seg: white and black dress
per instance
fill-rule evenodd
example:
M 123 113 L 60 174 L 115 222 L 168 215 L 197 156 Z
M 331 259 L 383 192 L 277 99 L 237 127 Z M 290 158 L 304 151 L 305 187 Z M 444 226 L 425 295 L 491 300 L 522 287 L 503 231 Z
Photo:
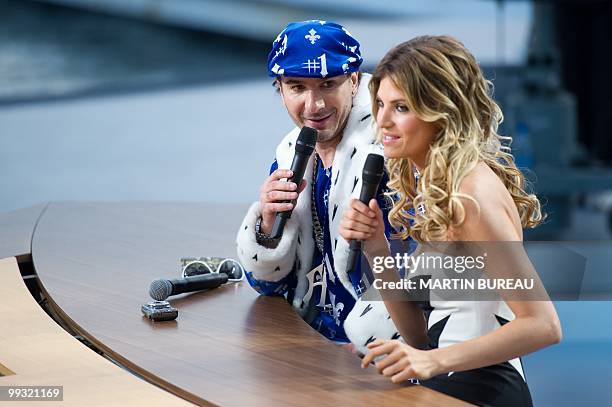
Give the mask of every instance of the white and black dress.
M 446 347 L 485 335 L 499 328 L 514 318 L 512 311 L 503 300 L 491 301 L 471 300 L 450 301 L 442 298 L 449 298 L 448 294 L 435 289 L 428 289 L 419 293 L 417 302 L 423 311 L 427 321 L 427 333 L 429 341 L 425 349 L 429 350 Z M 419 384 L 468 402 L 482 406 L 532 406 L 532 401 L 520 358 L 516 358 L 499 364 L 466 371 L 445 373 L 419 383 Z M 349 339 L 364 353 L 368 351 L 366 345 L 377 338 L 369 336 L 365 327 L 375 324 L 384 317 L 383 313 L 370 311 L 370 302 L 359 299 L 345 324 Z M 410 274 L 409 280 L 432 279 L 443 278 L 445 274 L 438 270 L 427 270 L 419 269 Z M 399 275 L 404 276 L 403 269 Z
M 465 371 L 441 374 L 419 384 L 471 403 L 482 406 L 532 406 L 532 401 L 520 358 L 516 358 L 499 364 Z M 514 318 L 513 314 L 505 302 L 501 301 L 437 301 L 432 299 L 428 302 L 420 303 L 427 319 L 429 344 L 427 348 L 432 349 L 448 346 L 488 334 Z

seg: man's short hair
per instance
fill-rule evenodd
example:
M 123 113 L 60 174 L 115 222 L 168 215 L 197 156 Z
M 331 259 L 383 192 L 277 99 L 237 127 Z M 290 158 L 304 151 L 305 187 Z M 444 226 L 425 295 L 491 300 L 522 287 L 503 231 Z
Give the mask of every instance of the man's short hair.
M 275 77 L 272 83 L 272 85 L 275 89 L 277 93 L 280 92 L 280 88 L 281 78 L 279 77 Z M 360 83 L 362 76 L 362 72 L 360 71 L 358 71 L 358 83 Z M 350 74 L 346 74 L 347 76 Z

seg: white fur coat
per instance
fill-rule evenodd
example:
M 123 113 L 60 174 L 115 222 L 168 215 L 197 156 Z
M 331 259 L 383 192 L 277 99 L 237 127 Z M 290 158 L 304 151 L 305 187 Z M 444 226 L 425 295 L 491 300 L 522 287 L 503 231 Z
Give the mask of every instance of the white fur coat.
M 309 160 L 304 177 L 307 181 L 306 187 L 300 194 L 291 217 L 287 222 L 283 235 L 277 247 L 272 249 L 261 246 L 257 243 L 255 235 L 255 224 L 261 213 L 258 202 L 253 203 L 243 221 L 237 236 L 237 246 L 238 256 L 245 269 L 252 272 L 255 279 L 274 282 L 281 280 L 295 268 L 298 277 L 293 304 L 297 311 L 302 313 L 303 299 L 310 287 L 306 274 L 311 270 L 315 243 L 312 235 L 311 192 L 314 155 Z M 344 133 L 343 137 L 336 150 L 332 168 L 328 210 L 329 228 L 333 248 L 334 269 L 337 277 L 348 292 L 357 300 L 358 296 L 345 270 L 349 251 L 349 243 L 339 235 L 339 223 L 352 198 L 359 198 L 362 182 L 361 177 L 366 158 L 370 153 L 383 154 L 382 147 L 375 139 L 375 130 L 372 123 L 370 98 L 367 86 L 370 78 L 369 74 L 363 74 Z M 359 323 L 363 319 L 356 317 L 350 319 L 355 322 L 352 327 L 345 324 L 345 331 L 353 343 L 363 352 L 366 340 L 372 335 L 389 338 L 397 331 L 389 319 L 383 302 L 376 302 L 374 311 L 368 311 L 368 322 Z M 290 168 L 295 152 L 295 145 L 300 129 L 295 127 L 279 144 L 276 151 L 277 168 Z M 364 325 L 382 325 L 377 322 L 373 324 L 374 320 L 387 321 L 383 329 L 376 333 Z M 361 314 L 368 305 L 363 302 L 358 301 L 353 312 Z

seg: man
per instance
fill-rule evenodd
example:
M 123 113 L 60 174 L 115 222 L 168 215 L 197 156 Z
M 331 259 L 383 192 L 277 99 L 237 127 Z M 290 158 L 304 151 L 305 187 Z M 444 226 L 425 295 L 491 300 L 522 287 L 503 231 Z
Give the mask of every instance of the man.
M 296 126 L 278 145 L 269 176 L 261 187 L 259 200 L 250 207 L 237 235 L 238 255 L 246 270 L 249 283 L 263 295 L 283 295 L 310 325 L 326 337 L 338 343 L 349 343 L 344 327 L 345 319 L 366 287 L 365 280 L 358 268 L 347 273 L 348 244 L 338 233 L 340 220 L 351 199 L 359 197 L 363 167 L 368 153 L 382 154 L 382 148 L 375 140 L 375 128 L 372 122 L 370 97 L 367 86 L 370 75 L 358 73 L 362 61 L 357 40 L 342 26 L 328 21 L 311 20 L 289 24 L 277 37 L 268 58 L 268 73 L 273 77 L 285 107 Z M 318 141 L 300 186 L 286 181 L 292 175 L 289 170 L 295 151 L 295 143 L 300 130 L 304 125 L 318 130 Z M 377 333 L 358 340 L 366 342 L 381 337 L 391 338 L 398 335 L 382 303 L 378 303 L 362 325 L 379 325 Z M 276 242 L 270 236 L 276 213 L 293 209 L 293 213 L 287 223 L 282 237 Z M 383 192 L 388 178 L 384 176 L 377 197 L 381 207 L 386 208 Z M 385 216 L 387 234 L 391 229 Z M 295 207 L 286 201 L 296 200 Z M 358 344 L 362 350 L 365 344 Z

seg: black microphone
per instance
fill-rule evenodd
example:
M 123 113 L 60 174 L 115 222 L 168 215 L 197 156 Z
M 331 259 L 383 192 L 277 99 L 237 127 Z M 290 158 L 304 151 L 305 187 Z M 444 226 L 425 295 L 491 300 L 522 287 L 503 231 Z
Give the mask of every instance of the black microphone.
M 384 159 L 381 155 L 370 153 L 366 159 L 362 174 L 362 187 L 359 200 L 368 206 L 370 200 L 376 196 L 376 193 L 384 172 Z M 347 273 L 352 271 L 355 267 L 360 256 L 362 248 L 362 242 L 359 240 L 351 240 L 349 244 L 350 246 L 350 251 L 347 262 Z
M 305 170 L 309 159 L 314 150 L 318 134 L 315 129 L 306 126 L 301 129 L 295 147 L 295 155 L 290 169 L 293 173 L 293 176 L 287 181 L 295 183 L 299 187 L 304 175 Z M 281 239 L 285 225 L 287 221 L 291 216 L 293 210 L 282 212 L 277 212 L 274 224 L 270 235 L 272 239 Z M 295 206 L 296 200 L 291 201 Z
M 158 301 L 164 301 L 170 296 L 188 292 L 191 292 L 214 288 L 218 287 L 228 281 L 228 275 L 224 273 L 209 273 L 207 274 L 171 280 L 163 279 L 159 279 L 155 280 L 151 283 L 149 293 L 152 298 Z

